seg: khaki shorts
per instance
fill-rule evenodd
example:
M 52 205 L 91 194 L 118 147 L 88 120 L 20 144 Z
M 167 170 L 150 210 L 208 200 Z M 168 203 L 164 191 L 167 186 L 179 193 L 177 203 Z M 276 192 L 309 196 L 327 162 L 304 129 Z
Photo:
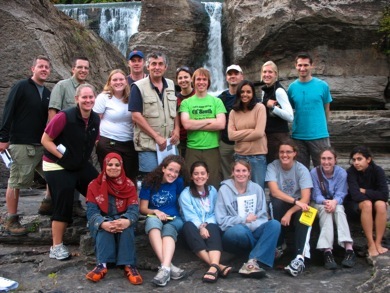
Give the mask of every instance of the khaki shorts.
M 19 189 L 28 188 L 32 185 L 34 177 L 34 173 L 35 169 L 42 177 L 43 174 L 41 161 L 42 159 L 44 147 L 42 146 L 29 145 L 17 144 L 11 144 L 9 147 L 9 151 L 13 160 L 13 162 L 10 168 L 10 176 L 8 182 L 8 187 L 13 188 Z

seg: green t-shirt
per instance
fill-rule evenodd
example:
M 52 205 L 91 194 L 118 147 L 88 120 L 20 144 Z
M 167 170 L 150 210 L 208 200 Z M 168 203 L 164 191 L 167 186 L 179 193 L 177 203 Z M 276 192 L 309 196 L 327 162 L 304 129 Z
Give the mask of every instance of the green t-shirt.
M 221 99 L 215 97 L 208 94 L 205 98 L 200 98 L 195 95 L 182 101 L 179 112 L 184 112 L 188 113 L 191 119 L 195 120 L 199 120 L 211 118 L 216 118 L 217 114 L 226 113 L 226 110 Z M 219 135 L 220 131 L 196 130 L 189 130 L 187 133 L 187 147 L 194 149 L 210 149 L 214 148 L 219 147 Z

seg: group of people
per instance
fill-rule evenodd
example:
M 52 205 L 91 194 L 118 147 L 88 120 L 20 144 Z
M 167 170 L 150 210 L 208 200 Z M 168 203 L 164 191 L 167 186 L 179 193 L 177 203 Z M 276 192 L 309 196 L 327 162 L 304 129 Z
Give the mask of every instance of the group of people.
M 142 284 L 143 280 L 136 266 L 134 227 L 140 213 L 146 216 L 145 230 L 160 264 L 159 270 L 152 283 L 163 287 L 172 279 L 181 279 L 186 272 L 172 264 L 177 238 L 181 232 L 192 252 L 210 267 L 201 280 L 211 283 L 228 276 L 233 267 L 219 263 L 222 251 L 248 254 L 248 259 L 238 272 L 245 277 L 263 277 L 266 271 L 285 250 L 285 232 L 294 226 L 294 259 L 284 269 L 294 277 L 304 271 L 304 259 L 310 257 L 310 228 L 299 221 L 302 212 L 308 211 L 311 203 L 318 211 L 321 231 L 317 246 L 324 254 L 325 268 L 337 269 L 332 253 L 334 237 L 333 219 L 337 225 L 338 243 L 345 248 L 344 267 L 352 267 L 356 260 L 345 211 L 360 216 L 368 244 L 368 255 L 373 256 L 388 252 L 381 242 L 385 231 L 388 191 L 385 173 L 374 161 L 368 148 L 360 146 L 353 149 L 350 156 L 351 166 L 347 171 L 336 165 L 337 155 L 331 147 L 327 126 L 332 98 L 327 83 L 312 76 L 313 60 L 307 53 L 300 54 L 294 59 L 299 78 L 291 84 L 286 92 L 278 80 L 278 70 L 275 62 L 269 61 L 261 67 L 260 78 L 264 84 L 261 98 L 257 97 L 254 84 L 245 79 L 241 66 L 232 64 L 226 71 L 227 90 L 215 97 L 208 93 L 212 78 L 206 68 L 194 70 L 186 66 L 177 68 L 176 79 L 180 91 L 176 93 L 174 82 L 164 77 L 168 64 L 167 55 L 155 51 L 145 57 L 141 51 L 134 50 L 129 55 L 130 76 L 118 69 L 111 71 L 101 94 L 97 95 L 93 86 L 86 82 L 90 66 L 87 57 L 76 57 L 72 64 L 72 77 L 56 84 L 51 93 L 44 85 L 50 74 L 51 64 L 47 57 L 39 56 L 33 61 L 32 77 L 18 82 L 12 87 L 5 105 L 0 136 L 0 152 L 8 149 L 13 159 L 6 194 L 7 216 L 3 228 L 12 235 L 24 235 L 28 232 L 20 223 L 17 211 L 20 188 L 27 188 L 32 184 L 35 169 L 43 175 L 48 187 L 38 213 L 51 215 L 53 244 L 50 249 L 49 257 L 63 261 L 71 256 L 63 241 L 65 231 L 74 216 L 87 216 L 90 231 L 96 242 L 97 266 L 85 276 L 96 283 L 107 274 L 107 262 L 124 268 L 125 275 L 132 284 Z M 179 154 L 168 156 L 160 162 L 156 153 L 170 148 L 178 145 Z M 90 160 L 95 146 L 101 170 L 100 175 Z M 143 178 L 138 200 L 136 184 L 140 173 Z M 81 207 L 80 194 L 86 196 L 87 212 Z M 270 204 L 266 199 L 264 191 L 267 184 L 270 192 Z M 143 73 L 145 65 L 149 75 Z M 310 159 L 314 168 L 310 172 Z M 293 122 L 290 136 L 289 124 Z

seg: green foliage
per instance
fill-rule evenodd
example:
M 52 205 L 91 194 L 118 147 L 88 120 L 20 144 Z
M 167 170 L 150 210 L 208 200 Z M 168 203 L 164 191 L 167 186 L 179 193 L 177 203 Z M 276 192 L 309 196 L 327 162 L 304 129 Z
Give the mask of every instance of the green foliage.
M 390 6 L 386 7 L 383 13 L 383 15 L 379 22 L 379 32 L 381 36 L 379 41 L 377 45 L 384 53 L 390 55 Z

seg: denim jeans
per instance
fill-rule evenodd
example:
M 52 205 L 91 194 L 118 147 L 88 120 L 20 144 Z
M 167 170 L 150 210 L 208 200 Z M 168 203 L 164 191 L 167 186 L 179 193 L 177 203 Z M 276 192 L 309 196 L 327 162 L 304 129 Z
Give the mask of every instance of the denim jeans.
M 265 185 L 265 178 L 267 167 L 266 156 L 264 155 L 240 155 L 235 153 L 234 155 L 234 159 L 237 160 L 241 159 L 246 161 L 250 164 L 251 168 L 251 180 L 256 183 L 260 185 L 264 191 Z
M 97 263 L 116 263 L 116 265 L 136 265 L 136 257 L 134 227 L 134 225 L 127 228 L 121 233 L 110 233 L 102 229 L 99 229 L 96 238 L 96 242 L 95 247 L 96 253 Z
M 280 232 L 281 227 L 279 222 L 275 220 L 271 220 L 259 226 L 253 233 L 245 224 L 238 224 L 227 229 L 224 233 L 222 239 L 224 250 L 230 253 L 237 254 L 247 251 L 250 251 L 249 255 L 249 259 L 255 259 L 264 264 L 270 267 L 272 267 L 274 263 L 275 251 L 277 242 Z

